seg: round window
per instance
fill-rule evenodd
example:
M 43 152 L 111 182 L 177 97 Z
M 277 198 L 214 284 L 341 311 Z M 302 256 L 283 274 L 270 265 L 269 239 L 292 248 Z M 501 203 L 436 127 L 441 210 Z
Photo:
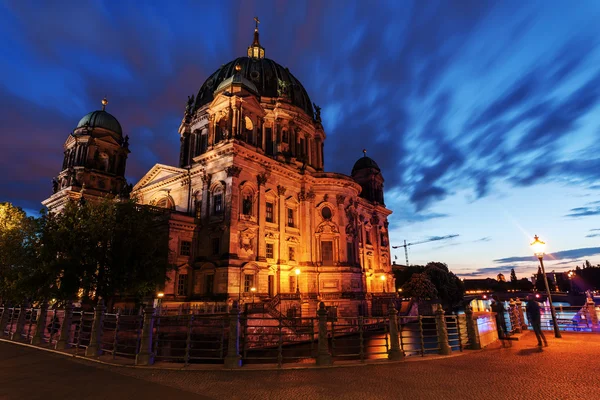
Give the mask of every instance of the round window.
M 332 213 L 329 207 L 324 207 L 321 211 L 322 217 L 325 219 L 331 219 L 332 215 Z

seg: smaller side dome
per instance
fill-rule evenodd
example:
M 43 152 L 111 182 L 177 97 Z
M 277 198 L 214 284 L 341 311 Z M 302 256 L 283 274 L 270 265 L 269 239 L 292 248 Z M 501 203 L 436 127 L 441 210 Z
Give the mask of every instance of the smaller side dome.
M 376 162 L 371 158 L 364 155 L 366 156 L 364 156 L 357 160 L 352 169 L 352 174 L 354 175 L 359 170 L 372 168 L 380 172 L 380 169 Z
M 375 161 L 369 157 L 366 156 L 366 150 L 363 150 L 364 156 L 357 160 L 352 169 L 351 177 L 363 188 L 359 196 L 373 203 L 380 204 L 384 204 L 384 199 L 383 188 L 384 180 L 379 167 Z
M 97 110 L 99 111 L 94 111 L 87 114 L 82 118 L 77 125 L 76 129 L 86 126 L 93 128 L 103 128 L 111 131 L 116 133 L 122 137 L 122 129 L 120 124 L 114 116 L 107 112 L 103 110 Z

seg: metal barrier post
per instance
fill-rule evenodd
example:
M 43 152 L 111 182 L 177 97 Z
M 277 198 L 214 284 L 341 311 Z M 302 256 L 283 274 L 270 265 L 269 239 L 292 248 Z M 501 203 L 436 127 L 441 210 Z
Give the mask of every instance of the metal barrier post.
M 56 344 L 55 349 L 59 350 L 63 350 L 69 348 L 69 337 L 71 328 L 71 324 L 73 311 L 73 306 L 71 301 L 67 301 L 65 305 L 64 316 L 63 321 L 61 327 L 59 339 Z
M 42 343 L 44 335 L 45 323 L 47 315 L 48 303 L 44 301 L 41 303 L 39 312 L 37 316 L 36 325 L 36 329 L 35 333 L 30 342 L 33 345 L 38 345 Z
M 318 312 L 317 310 L 319 328 L 318 333 L 318 349 L 316 363 L 321 366 L 326 365 L 332 365 L 332 358 L 328 348 L 327 327 L 327 311 L 323 302 L 320 302 Z
M 4 335 L 4 332 L 8 323 L 10 312 L 11 314 L 11 310 L 6 304 L 3 308 L 2 314 L 0 318 L 0 337 Z
M 229 314 L 229 331 L 227 355 L 225 358 L 224 363 L 225 368 L 238 368 L 242 366 L 241 356 L 239 353 L 239 306 L 237 301 L 233 301 L 233 306 Z
M 587 310 L 589 314 L 589 319 L 593 326 L 593 327 L 597 327 L 599 323 L 598 317 L 596 312 L 595 309 L 595 304 L 593 298 L 588 297 L 586 301 Z
M 25 320 L 26 314 L 27 304 L 22 304 L 20 307 L 19 315 L 16 324 L 15 330 L 12 334 L 11 336 L 11 340 L 19 340 L 23 331 L 25 324 Z
M 445 313 L 440 303 L 438 307 L 435 313 L 436 315 L 436 324 L 438 337 L 439 349 L 439 354 L 446 355 L 451 354 L 452 350 L 449 344 L 449 340 L 448 335 L 445 318 Z
M 511 329 L 516 333 L 521 333 L 521 327 L 520 316 L 517 308 L 516 307 L 516 301 L 511 298 L 509 304 L 509 309 L 512 315 L 511 326 L 512 324 Z M 513 325 L 512 321 L 516 321 Z
M 396 361 L 402 360 L 405 357 L 400 347 L 399 333 L 398 332 L 397 315 L 398 313 L 393 303 L 391 303 L 389 309 L 389 325 L 390 345 L 390 349 L 388 353 L 388 359 Z
M 97 357 L 101 354 L 101 349 L 102 321 L 105 309 L 104 302 L 102 298 L 100 298 L 94 310 L 94 318 L 92 324 L 90 335 L 90 341 L 88 346 L 85 352 L 85 356 L 90 357 Z
M 471 307 L 467 306 L 465 310 L 466 321 L 467 333 L 470 344 L 470 349 L 475 350 L 480 350 L 481 348 L 476 321 L 473 317 L 473 312 Z
M 147 303 L 143 313 L 143 322 L 139 353 L 136 355 L 135 364 L 138 365 L 152 365 L 154 362 L 154 354 L 152 351 L 152 339 L 153 329 L 154 309 L 151 303 Z
M 518 313 L 521 331 L 527 330 L 528 328 L 526 323 L 525 322 L 524 313 L 522 304 L 521 300 L 517 297 L 515 301 L 515 305 Z

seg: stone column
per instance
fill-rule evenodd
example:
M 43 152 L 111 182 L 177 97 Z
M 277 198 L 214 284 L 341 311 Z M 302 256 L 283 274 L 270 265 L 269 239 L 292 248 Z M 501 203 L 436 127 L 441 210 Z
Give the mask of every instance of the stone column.
M 331 355 L 329 351 L 328 345 L 327 328 L 327 311 L 323 302 L 319 302 L 319 308 L 317 312 L 318 318 L 318 351 L 317 355 L 316 364 L 320 366 L 330 365 L 333 363 Z
M 85 352 L 85 356 L 92 357 L 98 357 L 101 353 L 101 345 L 102 325 L 102 321 L 105 310 L 103 298 L 100 298 L 94 311 L 94 318 L 92 324 L 90 335 L 90 342 Z
M 398 328 L 398 320 L 397 315 L 398 313 L 393 302 L 391 302 L 389 306 L 389 323 L 390 345 L 390 349 L 388 353 L 388 359 L 396 361 L 404 359 L 404 354 L 400 346 L 400 340 Z
M 470 344 L 470 349 L 477 350 L 481 349 L 479 338 L 478 330 L 476 322 L 476 318 L 473 317 L 473 312 L 471 307 L 467 305 L 465 312 L 467 332 Z
M 44 335 L 45 325 L 47 314 L 48 305 L 45 301 L 41 304 L 40 308 L 36 323 L 36 330 L 34 335 L 31 340 L 31 345 L 38 345 L 42 343 Z
M 448 335 L 445 318 L 445 314 L 441 304 L 438 304 L 438 307 L 435 313 L 436 315 L 436 322 L 437 332 L 439 347 L 439 354 L 443 355 L 447 355 L 451 354 L 452 350 L 449 344 Z
M 284 261 L 282 257 L 284 253 L 283 247 L 285 242 L 285 227 L 287 223 L 287 210 L 285 202 L 285 198 L 286 188 L 281 185 L 277 185 L 278 201 L 278 212 L 279 216 L 278 220 L 279 230 L 279 236 L 277 249 L 278 253 L 276 259 L 277 257 L 277 264 L 278 271 L 281 271 L 281 266 Z M 279 281 L 279 289 L 278 293 L 281 293 L 281 274 L 280 272 Z
M 17 319 L 15 330 L 11 335 L 11 340 L 20 340 L 25 325 L 25 321 L 27 306 L 27 304 L 22 304 L 20 307 L 19 315 Z
M 154 363 L 153 344 L 153 329 L 154 315 L 155 311 L 151 303 L 149 302 L 144 309 L 144 316 L 140 344 L 140 352 L 136 355 L 135 364 L 138 365 L 151 365 Z
M 229 314 L 229 330 L 228 345 L 227 356 L 225 357 L 224 364 L 225 368 L 233 369 L 234 368 L 240 368 L 242 364 L 241 356 L 239 353 L 239 306 L 237 301 L 233 301 L 233 306 Z
M 515 304 L 516 310 L 518 314 L 521 331 L 527 330 L 528 328 L 527 324 L 525 322 L 524 313 L 522 304 L 521 300 L 517 297 L 515 301 Z
M 339 240 L 341 248 L 339 252 L 340 256 L 340 262 L 344 262 L 351 263 L 351 260 L 348 259 L 347 245 L 346 232 L 346 221 L 344 208 L 345 196 L 341 194 L 336 194 L 336 201 L 338 209 L 337 212 L 338 216 L 339 236 Z
M 257 207 L 258 216 L 257 214 L 258 227 L 257 248 L 257 261 L 266 261 L 266 248 L 265 235 L 266 213 L 265 186 L 267 179 L 266 174 L 259 174 L 257 177 L 258 190 Z
M 63 322 L 62 322 L 59 339 L 56 344 L 55 348 L 58 350 L 63 350 L 69 348 L 69 337 L 71 328 L 71 324 L 73 311 L 73 306 L 71 301 L 68 301 L 65 306 Z

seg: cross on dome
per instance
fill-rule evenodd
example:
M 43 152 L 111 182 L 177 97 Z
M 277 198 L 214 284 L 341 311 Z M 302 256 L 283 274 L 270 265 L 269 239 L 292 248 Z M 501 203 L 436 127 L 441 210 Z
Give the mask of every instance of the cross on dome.
M 247 56 L 250 58 L 261 59 L 265 57 L 265 48 L 260 45 L 259 38 L 258 24 L 260 23 L 258 17 L 254 17 L 255 24 L 254 37 L 252 45 L 248 47 L 247 52 Z

